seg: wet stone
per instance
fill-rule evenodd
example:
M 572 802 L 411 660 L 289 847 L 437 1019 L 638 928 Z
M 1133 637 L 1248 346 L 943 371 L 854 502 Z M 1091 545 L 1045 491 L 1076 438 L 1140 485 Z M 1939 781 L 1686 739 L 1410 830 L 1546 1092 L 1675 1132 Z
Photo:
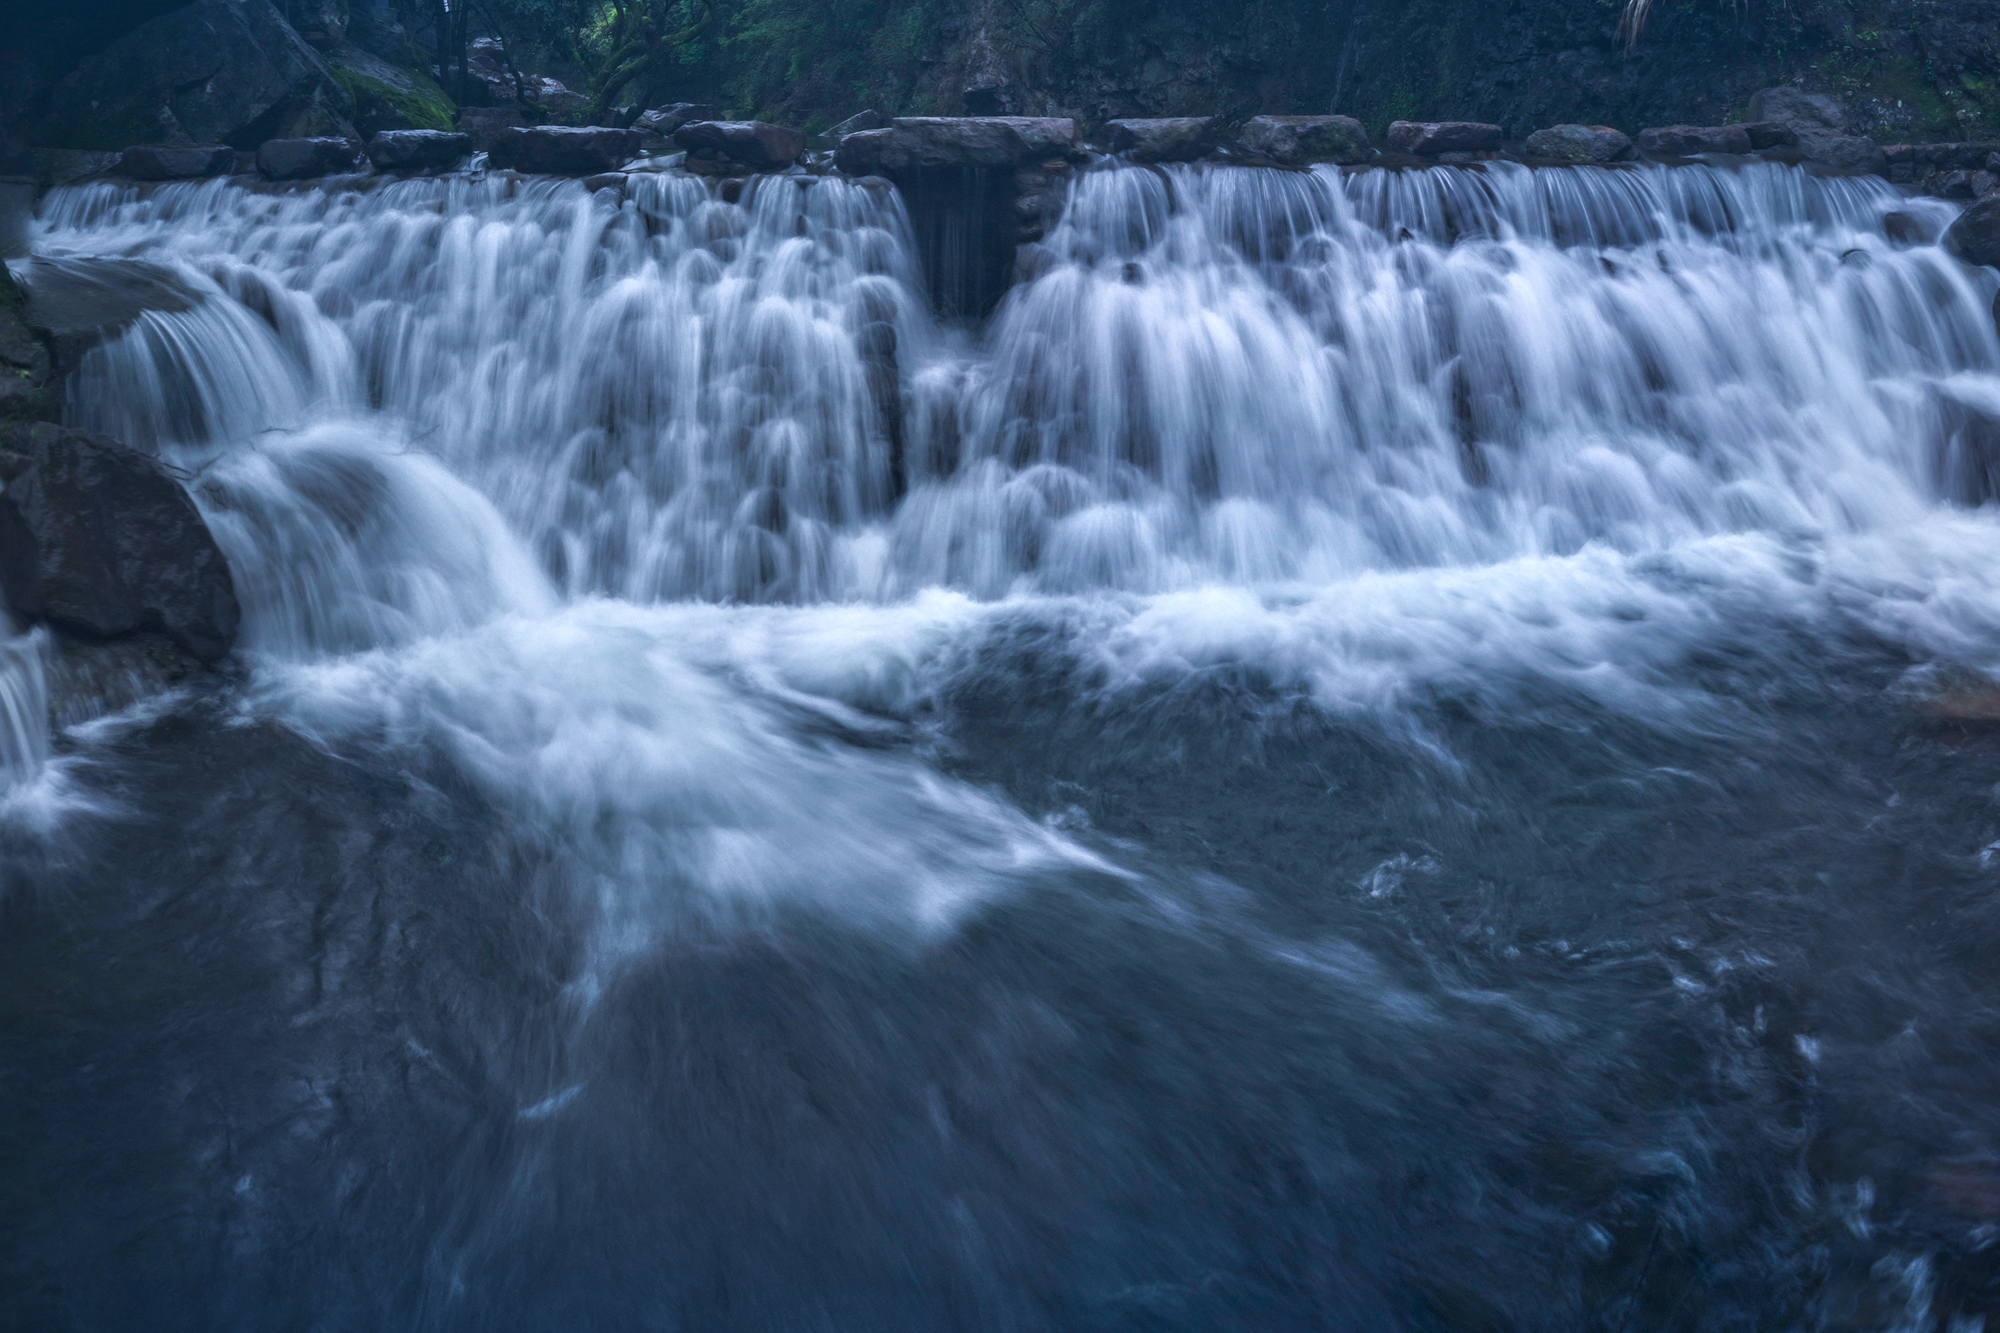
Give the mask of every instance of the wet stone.
M 451 169 L 473 152 L 473 143 L 470 135 L 462 133 L 414 129 L 380 131 L 368 141 L 367 155 L 377 168 L 387 171 L 417 171 Z
M 1390 150 L 1421 156 L 1433 156 L 1449 152 L 1486 152 L 1499 150 L 1503 145 L 1504 130 L 1500 125 L 1477 122 L 1422 122 L 1396 121 L 1389 126 L 1387 141 Z
M 124 149 L 116 173 L 138 180 L 155 181 L 204 178 L 227 174 L 235 169 L 237 151 L 226 145 L 138 145 Z
M 503 129 L 495 134 L 489 153 L 489 165 L 528 173 L 573 176 L 593 176 L 615 170 L 639 154 L 642 136 L 635 130 L 601 126 L 581 127 L 540 126 L 531 128 Z
M 256 165 L 261 174 L 272 180 L 293 180 L 348 173 L 367 160 L 358 141 L 331 137 L 270 140 L 259 146 L 256 156 Z
M 1531 157 L 1573 164 L 1598 164 L 1623 160 L 1634 155 L 1634 148 L 1629 136 L 1609 127 L 1566 124 L 1539 130 L 1527 139 L 1524 150 Z

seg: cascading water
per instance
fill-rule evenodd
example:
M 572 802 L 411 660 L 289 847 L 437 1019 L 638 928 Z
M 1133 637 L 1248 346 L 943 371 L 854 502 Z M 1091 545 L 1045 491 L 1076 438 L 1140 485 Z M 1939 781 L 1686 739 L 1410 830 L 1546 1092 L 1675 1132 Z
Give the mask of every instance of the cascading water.
M 983 331 L 935 322 L 900 198 L 841 178 L 763 177 L 734 204 L 697 178 L 632 175 L 623 193 L 495 174 L 350 187 L 74 186 L 48 196 L 26 281 L 137 259 L 173 270 L 188 293 L 89 352 L 70 386 L 71 415 L 176 466 L 233 563 L 248 671 L 45 738 L 34 654 L 0 672 L 0 766 L 25 784 L 52 743 L 69 804 L 9 834 L 4 1042 L 0 1214 L 25 1221 L 0 1252 L 16 1322 L 47 1328 L 1971 1329 L 2000 1312 L 2000 1072 L 1990 951 L 2000 944 L 2000 519 L 1989 506 L 2000 415 L 1996 282 L 1932 245 L 1951 206 L 1782 166 L 1314 171 L 1106 165 L 1089 171 Z

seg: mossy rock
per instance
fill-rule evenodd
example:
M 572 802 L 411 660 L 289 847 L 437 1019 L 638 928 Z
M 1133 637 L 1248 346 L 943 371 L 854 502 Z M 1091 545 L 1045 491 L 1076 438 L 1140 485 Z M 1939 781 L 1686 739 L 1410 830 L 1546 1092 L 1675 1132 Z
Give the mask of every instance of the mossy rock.
M 350 45 L 342 45 L 325 56 L 329 71 L 355 104 L 351 119 L 364 139 L 381 130 L 418 129 L 452 131 L 457 106 L 436 82 L 422 73 L 397 66 Z

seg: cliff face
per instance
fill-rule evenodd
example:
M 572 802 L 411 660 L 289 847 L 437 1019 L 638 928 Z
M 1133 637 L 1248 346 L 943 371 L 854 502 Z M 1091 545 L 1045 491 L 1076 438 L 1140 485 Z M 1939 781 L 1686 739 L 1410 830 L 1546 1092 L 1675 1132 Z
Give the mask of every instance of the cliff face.
M 1715 0 L 1660 0 L 1637 46 L 1628 51 L 1618 32 L 1617 0 L 1102 0 L 1078 5 L 1031 0 L 856 0 L 807 20 L 770 2 L 738 9 L 731 34 L 693 57 L 659 95 L 690 93 L 822 124 L 865 105 L 899 113 L 1060 113 L 1092 120 L 1141 115 L 1331 111 L 1354 115 L 1377 130 L 1390 119 L 1452 116 L 1497 121 L 1517 135 L 1563 120 L 1611 124 L 1715 123 L 1741 116 L 1754 89 L 1796 81 L 1845 96 L 1859 131 L 1886 140 L 2000 137 L 2000 0 L 1755 0 L 1735 6 Z

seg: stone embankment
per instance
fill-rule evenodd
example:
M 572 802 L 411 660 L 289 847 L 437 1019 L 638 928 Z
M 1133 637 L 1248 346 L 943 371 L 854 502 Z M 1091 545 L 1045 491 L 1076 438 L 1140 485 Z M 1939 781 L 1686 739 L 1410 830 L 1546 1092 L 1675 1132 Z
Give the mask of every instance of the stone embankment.
M 596 188 L 619 187 L 630 172 L 676 167 L 731 182 L 780 171 L 903 179 L 946 168 L 1017 172 L 1010 198 L 1024 234 L 1036 231 L 1064 177 L 1096 151 L 1141 163 L 1206 162 L 1302 168 L 1318 164 L 1395 167 L 1511 161 L 1534 165 L 1607 165 L 1638 161 L 1771 160 L 1827 172 L 1878 175 L 1918 193 L 1968 202 L 2000 192 L 2000 142 L 1879 145 L 1850 131 L 1841 99 L 1788 87 L 1757 92 L 1744 122 L 1646 127 L 1631 135 L 1607 125 L 1558 124 L 1512 139 L 1503 125 L 1469 121 L 1393 121 L 1379 146 L 1359 121 L 1339 115 L 1257 115 L 1228 128 L 1214 116 L 1108 120 L 1086 138 L 1071 118 L 1010 116 L 889 118 L 866 110 L 817 135 L 762 120 L 722 120 L 711 107 L 686 102 L 623 114 L 629 126 L 526 125 L 520 109 L 465 107 L 456 130 L 407 128 L 378 131 L 369 139 L 327 134 L 266 140 L 252 152 L 220 144 L 173 142 L 130 146 L 120 153 L 56 152 L 44 179 L 66 180 L 95 175 L 159 182 L 245 174 L 282 182 L 368 171 L 400 175 L 463 170 L 482 152 L 488 167 L 585 178 Z

